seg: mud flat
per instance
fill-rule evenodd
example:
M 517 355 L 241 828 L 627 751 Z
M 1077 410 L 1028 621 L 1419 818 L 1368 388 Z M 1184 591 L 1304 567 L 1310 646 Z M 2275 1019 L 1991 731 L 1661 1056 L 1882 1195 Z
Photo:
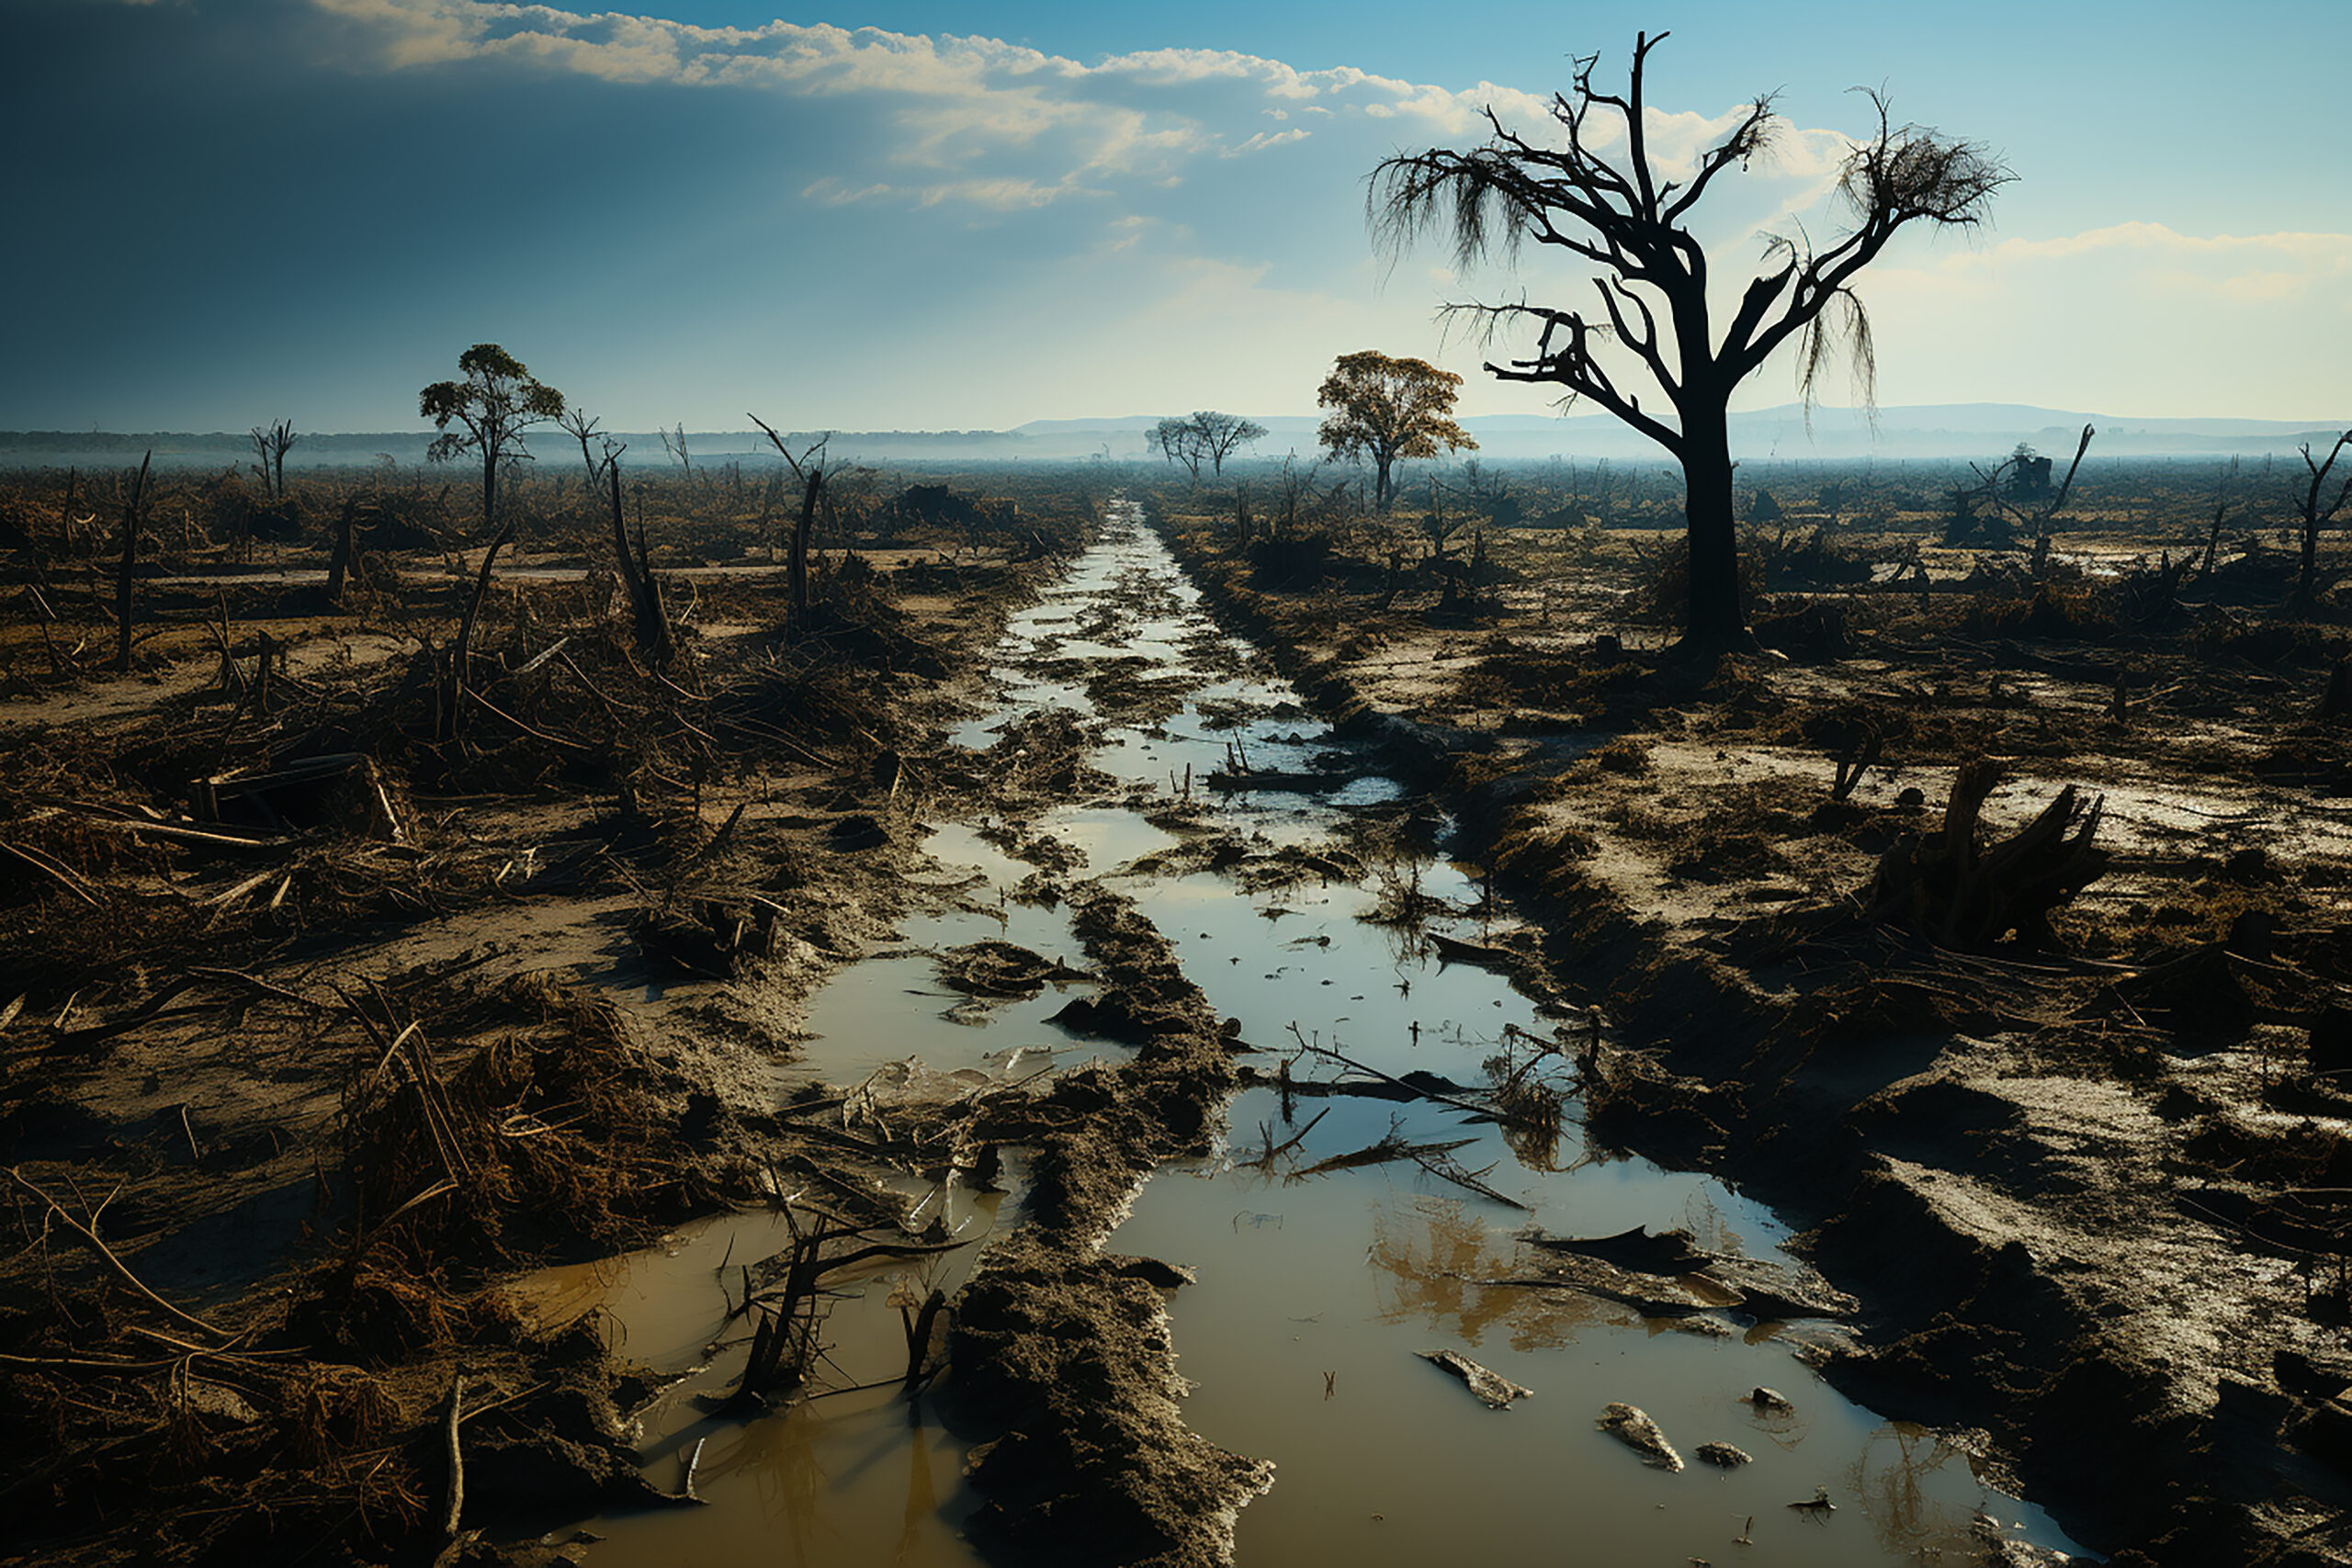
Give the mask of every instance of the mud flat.
M 1798 1226 L 1795 1252 L 1862 1303 L 1858 1338 L 1824 1362 L 1832 1385 L 1891 1415 L 1985 1432 L 1991 1454 L 2079 1540 L 2125 1562 L 2341 1562 L 2346 1548 L 2341 1217 L 2333 1186 L 2352 1127 L 2332 1076 L 2344 947 L 2346 735 L 2320 708 L 2338 635 L 2277 611 L 2278 570 L 2256 551 L 2150 604 L 2154 568 L 2127 538 L 2084 541 L 2104 570 L 2033 581 L 1996 552 L 1939 563 L 1929 592 L 1793 587 L 1759 606 L 1758 623 L 1785 651 L 1683 661 L 1639 617 L 1657 570 L 1600 536 L 1492 530 L 1489 581 L 1473 597 L 1325 531 L 1316 570 L 1294 545 L 1236 547 L 1228 526 L 1173 525 L 1170 540 L 1225 618 L 1266 643 L 1319 710 L 1438 790 L 1459 815 L 1458 850 L 1532 929 L 1532 964 L 1608 1021 L 1582 1088 L 1589 1140 L 1730 1182 Z M 1942 834 L 1956 775 L 1985 758 L 2002 765 L 1978 840 L 2011 835 L 2075 784 L 2074 831 L 2098 796 L 2097 862 L 2035 941 L 1956 941 L 1906 923 L 1882 871 Z
M 73 484 L 10 492 L 34 543 L 7 567 L 52 614 L 6 627 L 0 709 L 0 1162 L 8 1166 L 10 1247 L 0 1263 L 0 1377 L 11 1458 L 0 1477 L 0 1557 L 89 1562 L 454 1561 L 577 1554 L 537 1533 L 610 1506 L 669 1509 L 679 1468 L 648 1473 L 636 1418 L 656 1424 L 695 1392 L 648 1405 L 692 1356 L 652 1321 L 616 1356 L 609 1315 L 563 1292 L 517 1288 L 544 1265 L 598 1265 L 670 1238 L 681 1259 L 793 1224 L 777 1197 L 817 1189 L 842 1223 L 945 1278 L 995 1200 L 958 1191 L 951 1205 L 859 1152 L 864 1139 L 786 1103 L 786 1068 L 817 980 L 893 933 L 893 921 L 953 902 L 921 850 L 917 802 L 955 788 L 923 760 L 983 689 L 972 672 L 1005 618 L 1080 547 L 1096 513 L 1080 486 L 1026 513 L 932 502 L 845 551 L 836 543 L 806 615 L 787 616 L 783 575 L 771 567 L 677 584 L 671 603 L 683 653 L 655 668 L 596 558 L 476 589 L 393 525 L 433 494 L 380 494 L 340 601 L 310 581 L 202 584 L 199 517 L 220 497 L 191 493 L 187 549 L 141 565 L 131 669 L 120 674 L 92 649 L 104 636 L 98 596 L 67 579 Z M 723 491 L 652 486 L 657 567 L 692 567 L 665 528 L 759 538 Z M 312 541 L 284 553 L 293 578 L 324 562 Z M 470 622 L 471 657 L 453 678 L 456 631 Z

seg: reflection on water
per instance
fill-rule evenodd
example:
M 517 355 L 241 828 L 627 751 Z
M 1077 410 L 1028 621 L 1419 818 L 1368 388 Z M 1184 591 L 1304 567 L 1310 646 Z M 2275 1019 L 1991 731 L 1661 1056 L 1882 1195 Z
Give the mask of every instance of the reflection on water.
M 681 1233 L 662 1247 L 594 1265 L 544 1271 L 523 1284 L 522 1296 L 539 1322 L 559 1323 L 595 1311 L 610 1344 L 659 1373 L 678 1376 L 643 1413 L 639 1459 L 655 1486 L 680 1489 L 692 1456 L 695 1489 L 706 1507 L 613 1513 L 587 1520 L 599 1565 L 770 1562 L 820 1568 L 886 1562 L 914 1568 L 973 1568 L 978 1562 L 958 1529 L 978 1501 L 961 1484 L 967 1447 L 943 1431 L 928 1399 L 910 1405 L 898 1386 L 907 1358 L 894 1292 L 955 1289 L 968 1273 L 977 1247 L 913 1266 L 883 1262 L 841 1275 L 820 1337 L 827 1350 L 820 1388 L 840 1389 L 755 1420 L 716 1415 L 741 1372 L 748 1343 L 741 1320 L 728 1318 L 740 1272 L 786 1248 L 791 1234 L 781 1215 L 762 1212 L 723 1217 Z M 991 1229 L 1004 1195 L 955 1190 L 922 1194 L 923 1216 L 939 1205 L 953 1234 L 978 1238 Z

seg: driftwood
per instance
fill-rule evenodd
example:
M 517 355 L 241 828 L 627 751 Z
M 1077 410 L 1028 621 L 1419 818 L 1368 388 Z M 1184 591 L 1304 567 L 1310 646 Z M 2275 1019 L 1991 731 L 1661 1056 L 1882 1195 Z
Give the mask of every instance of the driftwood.
M 454 1377 L 449 1393 L 445 1431 L 447 1473 L 442 1524 L 444 1540 L 455 1540 L 458 1532 L 464 1500 L 464 1477 L 460 1434 L 461 1415 L 466 1379 L 461 1373 Z
M 1475 1140 L 1465 1139 L 1422 1144 L 1408 1143 L 1393 1129 L 1375 1143 L 1356 1150 L 1331 1156 L 1297 1172 L 1301 1178 L 1408 1158 L 1419 1164 L 1425 1156 L 1441 1156 Z
M 486 549 L 471 595 L 464 611 L 451 652 L 446 705 L 441 716 L 444 735 L 454 734 L 463 722 L 463 705 L 470 694 L 470 665 L 472 638 L 488 590 L 497 557 L 514 536 L 514 526 L 510 523 L 498 532 Z
M 1492 1408 L 1504 1410 L 1517 1398 L 1532 1396 L 1532 1391 L 1508 1380 L 1452 1349 L 1415 1352 L 1419 1356 L 1461 1380 L 1479 1399 Z
M 1509 975 L 1519 967 L 1518 956 L 1506 948 L 1466 942 L 1430 931 L 1428 939 L 1442 965 L 1458 964 Z
M 91 907 L 100 907 L 101 901 L 86 880 L 45 852 L 31 846 L 18 846 L 0 840 L 0 856 L 6 856 L 51 879 L 80 901 Z
M 1984 952 L 2014 932 L 2018 946 L 2041 949 L 2056 944 L 2048 917 L 2106 872 L 2110 857 L 2092 843 L 2103 812 L 2103 796 L 2085 802 L 2075 785 L 2066 785 L 2026 827 L 1985 848 L 1978 845 L 1979 818 L 1985 800 L 2004 777 L 2002 763 L 1977 757 L 1959 768 L 1939 833 L 1906 835 L 1882 856 L 1868 900 L 1872 917 L 1902 924 L 1948 949 Z
M 77 1220 L 55 1199 L 13 1168 L 7 1172 L 16 1185 L 45 1205 L 44 1228 L 52 1221 L 61 1223 L 97 1254 L 115 1274 L 140 1296 L 175 1318 L 224 1340 L 237 1337 L 171 1303 L 150 1289 L 104 1242 L 96 1231 L 96 1215 L 87 1223 Z
M 631 602 L 637 643 L 641 657 L 656 671 L 667 668 L 674 660 L 675 644 L 662 585 L 652 570 L 641 515 L 635 558 L 631 554 L 624 516 L 616 451 L 605 458 L 617 564 L 621 577 Z

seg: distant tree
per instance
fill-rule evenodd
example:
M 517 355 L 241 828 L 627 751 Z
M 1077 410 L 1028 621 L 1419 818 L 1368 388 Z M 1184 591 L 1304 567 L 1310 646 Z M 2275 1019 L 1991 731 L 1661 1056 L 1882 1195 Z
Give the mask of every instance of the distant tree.
M 1332 410 L 1317 432 L 1322 447 L 1340 459 L 1370 458 L 1375 468 L 1375 503 L 1385 510 L 1393 493 L 1392 468 L 1399 460 L 1436 457 L 1445 449 L 1476 449 L 1477 443 L 1451 416 L 1463 378 L 1418 358 L 1392 357 L 1372 349 L 1340 356 L 1318 391 L 1318 407 Z
M 300 440 L 290 420 L 281 420 L 271 425 L 254 427 L 249 437 L 256 452 L 266 496 L 282 500 L 286 493 L 283 469 L 286 452 Z
M 1147 448 L 1159 450 L 1170 463 L 1182 465 L 1197 482 L 1199 464 L 1209 455 L 1200 430 L 1192 419 L 1165 418 L 1159 421 L 1147 438 Z
M 2348 444 L 2352 444 L 2352 431 L 2347 431 L 2335 440 L 2324 462 L 2315 459 L 2308 441 L 2300 447 L 2309 476 L 2307 486 L 2296 500 L 2300 515 L 2301 560 L 2296 598 L 2299 604 L 2312 604 L 2315 591 L 2318 536 L 2352 495 L 2352 471 L 2348 471 L 2334 496 L 2322 504 L 2330 473 Z
M 1766 151 L 1780 123 L 1769 94 L 1758 98 L 1720 141 L 1699 155 L 1688 181 L 1661 178 L 1650 161 L 1645 98 L 1645 57 L 1667 35 L 1636 34 L 1627 93 L 1603 93 L 1592 79 L 1598 55 L 1574 58 L 1570 93 L 1555 96 L 1547 135 L 1540 141 L 1506 129 L 1489 109 L 1487 141 L 1467 151 L 1435 150 L 1387 158 L 1374 171 L 1368 206 L 1377 243 L 1396 253 L 1431 229 L 1447 233 L 1463 265 L 1492 255 L 1510 260 L 1529 240 L 1591 265 L 1603 314 L 1526 303 L 1448 305 L 1476 319 L 1486 337 L 1525 320 L 1541 328 L 1532 356 L 1485 367 L 1499 380 L 1550 383 L 1592 401 L 1673 454 L 1683 466 L 1690 568 L 1686 640 L 1698 649 L 1747 643 L 1739 608 L 1728 402 L 1737 386 L 1784 344 L 1795 349 L 1803 399 L 1810 405 L 1817 376 L 1844 342 L 1867 397 L 1874 363 L 1867 320 L 1851 283 L 1902 228 L 1919 220 L 1939 227 L 1976 225 L 2010 173 L 1981 146 L 1891 120 L 1887 100 L 1871 93 L 1879 127 L 1848 154 L 1837 188 L 1855 217 L 1850 229 L 1819 251 L 1804 232 L 1767 242 L 1768 272 L 1749 282 L 1720 335 L 1713 327 L 1707 256 L 1684 222 L 1721 173 Z M 1597 352 L 1607 338 L 1622 345 L 1666 394 L 1671 423 L 1619 384 Z M 1602 153 L 1623 141 L 1621 158 Z
M 420 394 L 420 417 L 431 419 L 442 434 L 430 445 L 428 458 L 440 463 L 469 450 L 479 452 L 482 462 L 483 518 L 486 527 L 494 525 L 500 469 L 507 461 L 529 459 L 522 439 L 527 428 L 563 415 L 563 394 L 532 378 L 524 365 L 495 344 L 474 344 L 458 357 L 461 379 L 438 382 L 425 387 Z M 463 434 L 448 429 L 453 422 L 462 427 Z
M 673 430 L 662 430 L 658 432 L 667 453 L 682 466 L 687 479 L 693 476 L 688 446 L 688 437 L 682 422 Z
M 1222 463 L 1238 450 L 1263 438 L 1268 433 L 1264 426 L 1243 417 L 1215 411 L 1203 411 L 1193 413 L 1189 422 L 1197 433 L 1200 445 L 1213 462 L 1213 473 L 1221 476 Z

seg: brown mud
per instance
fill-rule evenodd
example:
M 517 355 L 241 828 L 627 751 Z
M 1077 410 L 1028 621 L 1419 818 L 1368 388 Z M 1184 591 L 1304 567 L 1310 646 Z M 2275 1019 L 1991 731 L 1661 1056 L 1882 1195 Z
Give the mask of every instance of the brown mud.
M 2124 1562 L 2206 1564 L 2347 1562 L 2352 1541 L 2352 1358 L 2345 1355 L 2352 1108 L 2335 1075 L 2352 1065 L 2340 998 L 2352 962 L 2343 890 L 2351 869 L 2352 739 L 2321 706 L 2346 638 L 2329 612 L 2283 614 L 2280 560 L 2253 539 L 2200 575 L 2144 559 L 2145 536 L 2086 535 L 2037 582 L 2016 553 L 1921 548 L 1915 537 L 1838 539 L 1835 587 L 1792 578 L 1756 608 L 1764 655 L 1678 660 L 1644 615 L 1659 568 L 1603 530 L 1487 529 L 1480 590 L 1400 570 L 1394 529 L 1333 527 L 1244 544 L 1170 494 L 1169 539 L 1223 619 L 1262 642 L 1318 708 L 1458 812 L 1457 853 L 1480 862 L 1541 942 L 1519 959 L 1606 1014 L 1585 1073 L 1589 1134 L 1668 1164 L 1722 1173 L 1798 1224 L 1828 1286 L 1860 1298 L 1861 1346 L 1830 1360 L 1831 1380 L 1894 1416 L 1989 1430 L 2004 1462 L 2074 1535 Z M 1976 757 L 2003 762 L 1982 839 L 2014 833 L 2069 785 L 2103 799 L 2090 874 L 1965 946 L 1940 945 L 1882 896 L 1883 870 L 1943 840 L 1955 777 Z M 1873 553 L 1934 567 L 1874 573 Z
M 1132 1067 L 980 1092 L 959 1081 L 890 1093 L 792 1081 L 788 1068 L 814 987 L 943 891 L 920 848 L 919 819 L 1065 795 L 1083 763 L 1078 737 L 1037 726 L 978 759 L 942 739 L 986 692 L 985 657 L 1003 623 L 1088 536 L 1098 502 L 1072 485 L 1029 510 L 989 502 L 953 529 L 875 510 L 824 554 L 810 616 L 786 625 L 779 574 L 754 567 L 697 579 L 695 540 L 662 552 L 684 654 L 650 668 L 592 546 L 474 590 L 481 558 L 371 546 L 340 604 L 310 582 L 187 584 L 212 554 L 149 538 L 131 671 L 108 671 L 105 597 L 74 584 L 73 493 L 17 492 L 27 616 L 0 629 L 9 697 L 0 717 L 0 1154 L 8 1169 L 10 1244 L 0 1265 L 0 1386 L 11 1458 L 0 1474 L 0 1559 L 74 1562 L 533 1560 L 582 1548 L 515 1537 L 514 1522 L 675 1502 L 640 1478 L 630 1412 L 653 1388 L 587 1321 L 545 1325 L 507 1284 L 538 1266 L 612 1256 L 727 1205 L 785 1202 L 910 1257 L 933 1243 L 884 1176 L 914 1167 L 990 1172 L 1001 1143 L 1035 1145 L 1030 1224 L 989 1258 L 952 1337 L 991 1350 L 992 1372 L 958 1396 L 979 1422 L 1053 1403 L 990 1452 L 991 1528 L 1007 1542 L 1060 1540 L 1077 1521 L 1015 1476 L 1050 1445 L 1148 1450 L 1138 1495 L 1102 1512 L 1153 1540 L 1194 1541 L 1255 1483 L 1253 1470 L 1182 1433 L 1151 1270 L 1094 1251 L 1157 1153 L 1198 1141 L 1231 1076 L 1218 1031 L 1115 900 L 1072 888 L 1089 955 L 1118 1000 L 1101 1027 L 1143 1043 Z M 963 953 L 956 973 L 979 1004 L 1068 976 L 994 949 Z M 668 496 L 681 531 L 716 507 L 708 491 Z M 744 1305 L 767 1314 L 780 1284 L 764 1274 Z M 1023 1361 L 1049 1337 L 1065 1366 Z

